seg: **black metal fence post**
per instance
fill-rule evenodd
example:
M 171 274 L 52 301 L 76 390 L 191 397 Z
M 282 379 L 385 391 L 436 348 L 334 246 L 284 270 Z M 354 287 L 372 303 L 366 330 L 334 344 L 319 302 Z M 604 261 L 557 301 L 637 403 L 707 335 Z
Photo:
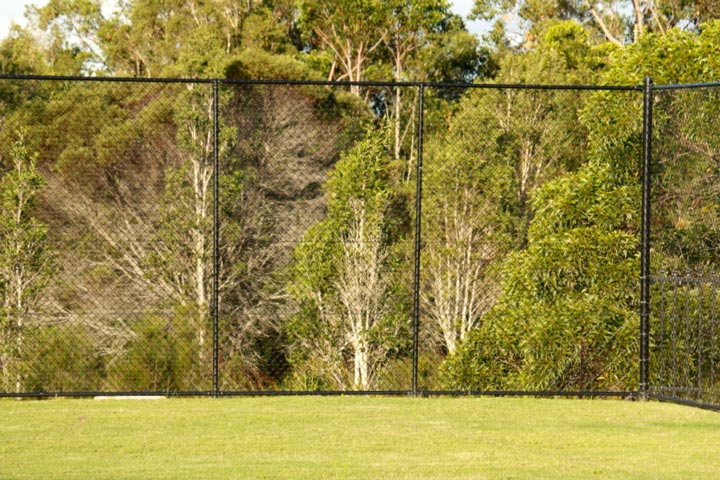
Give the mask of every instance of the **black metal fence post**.
M 417 150 L 416 179 L 415 229 L 414 261 L 413 310 L 413 353 L 412 376 L 412 391 L 413 395 L 418 395 L 419 337 L 420 295 L 421 253 L 422 227 L 421 229 L 422 213 L 422 181 L 423 159 L 423 139 L 424 117 L 424 97 L 425 87 L 421 84 L 418 89 Z
M 642 218 L 641 241 L 641 269 L 640 328 L 640 380 L 639 389 L 641 397 L 646 399 L 649 391 L 649 369 L 650 299 L 650 260 L 651 182 L 652 144 L 653 82 L 651 77 L 646 77 L 644 84 L 643 123 L 643 154 L 642 177 Z
M 220 266 L 219 255 L 219 232 L 220 228 L 219 211 L 219 133 L 220 129 L 219 124 L 219 83 L 216 79 L 213 83 L 213 126 L 214 130 L 213 137 L 213 222 L 213 285 L 212 308 L 213 336 L 213 396 L 219 396 L 219 270 Z

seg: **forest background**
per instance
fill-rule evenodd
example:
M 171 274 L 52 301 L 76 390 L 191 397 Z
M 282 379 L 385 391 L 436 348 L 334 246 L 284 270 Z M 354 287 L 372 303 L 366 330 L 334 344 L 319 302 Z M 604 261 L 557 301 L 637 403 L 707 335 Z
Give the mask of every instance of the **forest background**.
M 226 85 L 217 93 L 203 83 L 50 82 L 7 78 L 0 81 L 0 383 L 2 392 L 55 391 L 191 391 L 211 389 L 213 314 L 220 316 L 220 378 L 224 390 L 407 390 L 412 360 L 413 268 L 419 90 L 408 86 Z M 715 81 L 720 70 L 720 10 L 711 0 L 476 0 L 472 15 L 492 25 L 483 39 L 471 34 L 445 0 L 264 0 L 125 0 L 108 16 L 99 0 L 54 0 L 27 10 L 27 26 L 15 25 L 0 43 L 1 74 L 150 78 L 449 82 L 424 91 L 420 363 L 422 388 L 460 390 L 633 390 L 637 388 L 639 303 L 640 165 L 642 141 L 642 96 L 636 92 L 464 88 L 472 84 L 640 85 L 648 74 L 658 83 Z M 656 268 L 714 269 L 720 253 L 719 195 L 715 93 L 657 98 L 666 113 L 657 116 L 658 131 L 670 131 L 660 149 L 673 169 L 658 169 L 663 214 L 657 217 Z M 213 212 L 214 178 L 220 183 L 219 211 Z M 220 217 L 219 244 L 213 244 L 213 216 Z M 218 108 L 221 122 L 214 131 L 213 109 Z M 216 280 L 219 303 L 212 303 Z

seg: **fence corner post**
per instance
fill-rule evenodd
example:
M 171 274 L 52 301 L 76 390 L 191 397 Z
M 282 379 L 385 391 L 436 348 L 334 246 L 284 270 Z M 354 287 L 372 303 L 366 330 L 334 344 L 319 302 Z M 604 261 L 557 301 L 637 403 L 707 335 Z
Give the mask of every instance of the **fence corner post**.
M 643 109 L 643 148 L 642 171 L 642 216 L 641 239 L 641 265 L 640 326 L 640 373 L 639 392 L 641 399 L 647 400 L 650 388 L 649 375 L 649 362 L 650 351 L 649 346 L 650 324 L 650 246 L 651 196 L 652 140 L 653 124 L 652 120 L 653 108 L 653 80 L 649 76 L 645 78 L 643 90 L 644 94 Z

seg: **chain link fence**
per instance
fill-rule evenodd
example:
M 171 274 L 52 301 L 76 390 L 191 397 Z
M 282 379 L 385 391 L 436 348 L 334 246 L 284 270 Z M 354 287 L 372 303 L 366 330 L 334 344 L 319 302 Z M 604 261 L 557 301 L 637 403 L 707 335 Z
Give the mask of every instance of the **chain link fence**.
M 640 165 L 643 129 L 642 88 L 495 85 L 359 84 L 209 80 L 5 78 L 0 78 L 0 148 L 3 190 L 0 341 L 0 396 L 127 394 L 204 395 L 319 393 L 461 393 L 634 396 L 642 389 L 640 329 Z M 717 195 L 713 89 L 656 90 L 653 189 L 650 391 L 653 395 L 718 403 L 715 385 L 717 274 Z M 609 118 L 602 125 L 625 133 L 615 145 L 587 127 L 590 121 L 623 109 L 627 118 Z
M 720 134 L 717 127 L 720 116 L 720 89 L 715 85 L 688 88 L 683 86 L 656 87 L 654 94 L 654 129 L 652 221 L 652 293 L 651 391 L 660 397 L 708 405 L 720 405 L 720 387 L 716 376 L 720 352 L 718 345 L 718 288 L 720 284 L 720 188 Z
M 638 114 L 628 120 L 628 128 L 637 138 L 642 130 L 641 96 L 636 90 L 550 87 L 484 86 L 453 96 L 438 86 L 436 96 L 461 98 L 455 115 L 440 123 L 427 122 L 424 158 L 426 174 L 424 178 L 421 295 L 421 356 L 422 388 L 434 392 L 518 394 L 631 396 L 638 383 L 638 297 L 626 293 L 637 289 L 638 261 L 636 239 L 640 225 L 610 218 L 624 216 L 619 212 L 602 212 L 607 218 L 598 223 L 592 200 L 618 194 L 622 182 L 604 177 L 606 152 L 598 152 L 597 139 L 592 139 L 587 126 L 595 111 L 617 111 L 619 105 Z M 641 158 L 640 142 L 634 141 L 628 151 L 612 153 L 633 159 Z M 637 220 L 640 202 L 629 205 L 622 200 L 623 208 Z M 639 178 L 629 179 L 632 198 L 639 199 Z M 621 230 L 621 238 L 609 238 L 604 227 Z
M 213 150 L 212 85 L 189 83 L 104 82 L 15 80 L 5 81 L 3 86 L 24 98 L 5 105 L 2 128 L 6 188 L 3 194 L 17 197 L 3 206 L 14 214 L 5 222 L 6 236 L 5 254 L 12 262 L 4 276 L 5 313 L 3 339 L 3 392 L 105 392 L 208 391 L 212 389 L 213 344 L 211 315 L 213 241 Z

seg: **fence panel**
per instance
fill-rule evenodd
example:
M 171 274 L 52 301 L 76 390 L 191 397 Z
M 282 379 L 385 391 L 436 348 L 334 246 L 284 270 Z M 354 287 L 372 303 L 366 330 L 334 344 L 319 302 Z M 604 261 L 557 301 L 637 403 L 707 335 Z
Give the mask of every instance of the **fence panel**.
M 506 86 L 461 89 L 444 87 L 430 88 L 427 103 L 455 102 L 452 117 L 428 117 L 425 127 L 421 304 L 421 388 L 433 391 L 584 393 L 601 392 L 620 395 L 637 390 L 637 277 L 639 273 L 638 247 L 640 193 L 637 169 L 641 157 L 642 99 L 639 92 Z M 589 138 L 593 117 L 621 111 L 631 112 L 625 120 L 629 140 L 620 146 L 602 144 L 600 136 Z M 606 198 L 615 196 L 622 201 L 600 213 Z M 621 156 L 624 163 L 608 164 Z M 629 225 L 624 215 L 634 219 Z
M 411 387 L 412 212 L 414 175 L 408 171 L 413 152 L 413 142 L 416 89 L 404 87 L 390 90 L 378 87 L 363 87 L 361 96 L 368 98 L 376 114 L 368 110 L 365 102 L 343 87 L 323 85 L 227 84 L 221 88 L 221 149 L 220 246 L 220 388 L 225 394 L 258 391 L 408 391 Z M 379 119 L 394 107 L 388 101 L 399 94 L 407 102 L 390 121 Z
M 212 92 L 209 84 L 3 80 L 3 88 L 18 93 L 3 106 L 1 149 L 6 168 L 4 213 L 13 212 L 12 218 L 4 218 L 3 263 L 5 283 L 2 338 L 2 392 L 201 392 L 211 390 L 212 344 L 210 315 L 212 266 L 213 143 Z
M 653 286 L 652 295 L 651 393 L 660 397 L 711 405 L 720 405 L 720 387 L 716 375 L 718 361 L 717 312 L 720 254 L 720 164 L 717 159 L 720 148 L 720 88 L 712 86 L 704 88 L 663 88 L 655 91 L 654 113 L 655 121 L 653 153 L 654 160 L 651 232 L 653 250 L 652 254 Z

